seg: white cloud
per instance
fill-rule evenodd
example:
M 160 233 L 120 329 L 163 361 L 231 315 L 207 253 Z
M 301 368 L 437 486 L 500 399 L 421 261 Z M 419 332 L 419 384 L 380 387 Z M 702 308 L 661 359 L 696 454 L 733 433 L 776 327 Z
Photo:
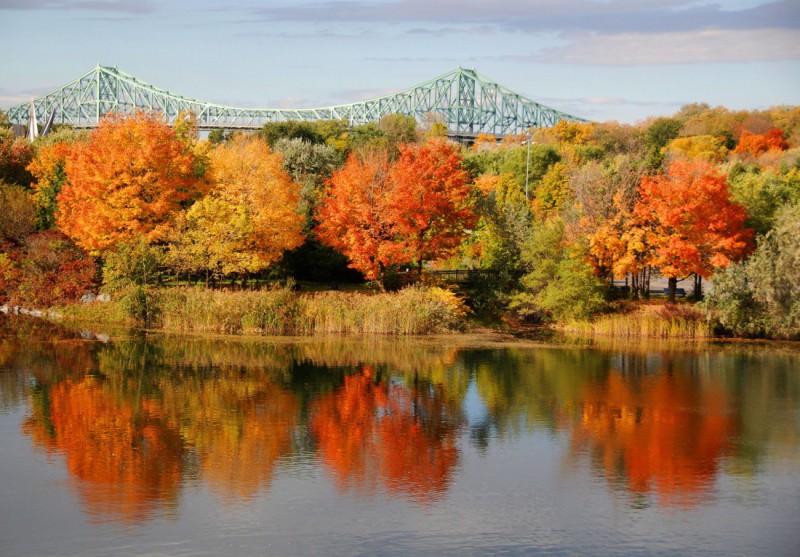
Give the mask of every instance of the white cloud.
M 610 65 L 639 65 L 723 62 L 748 62 L 778 60 L 800 60 L 800 31 L 792 29 L 757 29 L 753 30 L 707 30 L 691 32 L 645 33 L 624 33 L 609 35 L 586 33 L 567 34 L 561 37 L 569 41 L 566 45 L 554 47 L 532 56 L 526 57 L 528 62 L 542 62 L 560 64 Z M 521 57 L 514 57 L 516 61 L 521 61 Z
M 117 12 L 141 14 L 154 12 L 155 8 L 151 0 L 0 0 L 0 10 L 6 9 L 11 10 L 69 10 Z

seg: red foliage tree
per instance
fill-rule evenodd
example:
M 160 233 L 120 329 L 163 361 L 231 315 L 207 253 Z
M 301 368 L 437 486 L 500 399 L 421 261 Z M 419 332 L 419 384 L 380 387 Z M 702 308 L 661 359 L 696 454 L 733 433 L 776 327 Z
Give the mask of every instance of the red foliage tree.
M 433 139 L 422 145 L 410 144 L 400 146 L 400 158 L 390 165 L 386 152 L 373 152 L 366 155 L 351 155 L 344 167 L 332 176 L 326 196 L 318 213 L 317 234 L 323 242 L 340 251 L 349 258 L 352 267 L 362 272 L 369 279 L 381 278 L 388 266 L 415 261 L 421 269 L 424 262 L 450 255 L 465 235 L 465 230 L 474 225 L 477 219 L 468 203 L 469 192 L 468 175 L 461 168 L 461 158 L 455 147 L 441 140 Z
M 788 144 L 784 138 L 782 130 L 774 128 L 762 134 L 751 133 L 745 129 L 742 133 L 739 142 L 734 152 L 740 154 L 756 156 L 769 151 L 783 151 L 788 149 Z
M 5 288 L 5 294 L 11 302 L 34 307 L 48 306 L 75 301 L 93 285 L 97 269 L 94 260 L 62 233 L 54 230 L 48 230 L 28 237 L 21 248 L 9 252 L 0 264 L 0 293 Z
M 389 163 L 387 152 L 374 151 L 363 155 L 351 154 L 344 166 L 332 175 L 326 197 L 318 212 L 319 225 L 316 232 L 320 240 L 348 257 L 351 267 L 363 273 L 368 280 L 379 279 L 388 267 L 408 261 L 404 246 L 393 241 L 396 235 L 392 218 L 392 186 L 389 180 Z
M 732 199 L 726 177 L 705 161 L 675 160 L 664 175 L 643 178 L 639 189 L 640 199 L 634 209 L 634 214 L 648 231 L 646 242 L 653 247 L 650 263 L 669 279 L 669 300 L 673 302 L 678 278 L 696 274 L 707 279 L 716 269 L 726 267 L 731 261 L 743 257 L 752 250 L 753 229 L 745 228 L 746 210 Z
M 406 244 L 408 253 L 421 269 L 424 262 L 448 256 L 456 249 L 465 235 L 465 231 L 475 226 L 477 218 L 468 202 L 470 191 L 468 174 L 461 168 L 461 156 L 453 145 L 441 140 L 433 140 L 423 145 L 411 144 L 401 146 L 399 159 L 392 166 L 391 179 L 394 186 L 393 205 L 400 241 Z
M 32 178 L 27 168 L 33 158 L 33 148 L 30 142 L 24 138 L 20 138 L 14 139 L 10 131 L 0 129 L 0 182 L 5 182 L 11 184 L 15 184 L 27 187 L 31 184 Z

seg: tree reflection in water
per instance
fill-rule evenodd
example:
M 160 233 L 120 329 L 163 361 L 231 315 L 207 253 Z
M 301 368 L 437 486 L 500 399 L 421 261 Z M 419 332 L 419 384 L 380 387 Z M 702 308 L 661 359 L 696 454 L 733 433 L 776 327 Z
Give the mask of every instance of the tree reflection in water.
M 612 373 L 603 383 L 585 386 L 581 418 L 573 427 L 573 444 L 578 447 L 585 446 L 610 478 L 621 476 L 633 494 L 655 493 L 661 505 L 692 505 L 705 501 L 713 488 L 721 458 L 729 449 L 736 426 L 727 406 L 724 393 L 718 386 L 705 384 L 690 374 L 672 374 L 663 372 L 642 377 L 627 377 L 620 372 Z
M 137 406 L 109 391 L 101 380 L 89 376 L 81 380 L 67 379 L 47 388 L 46 416 L 36 412 L 24 425 L 24 431 L 33 437 L 35 444 L 51 454 L 60 454 L 64 456 L 72 484 L 80 494 L 86 511 L 95 521 L 118 520 L 125 522 L 137 522 L 150 518 L 157 509 L 175 506 L 181 481 L 183 444 L 178 432 L 164 424 L 162 409 L 156 401 L 145 398 Z
M 768 459 L 795 454 L 800 438 L 798 424 L 786 415 L 800 405 L 800 379 L 797 354 L 737 351 L 643 350 L 553 348 L 494 350 L 457 350 L 452 347 L 374 339 L 291 343 L 236 342 L 180 337 L 134 337 L 107 344 L 83 341 L 79 335 L 40 321 L 26 321 L 14 331 L 0 318 L 1 401 L 7 406 L 25 400 L 30 408 L 22 430 L 40 450 L 64 460 L 71 482 L 92 520 L 140 522 L 174 510 L 187 480 L 205 486 L 227 504 L 244 504 L 268 491 L 282 463 L 319 462 L 342 491 L 367 496 L 385 493 L 421 505 L 438 504 L 456 480 L 462 457 L 460 440 L 471 437 L 478 455 L 487 455 L 497 443 L 543 431 L 563 451 L 573 473 L 581 473 L 586 461 L 633 504 L 694 505 L 709 501 L 720 473 L 753 478 Z
M 352 489 L 360 493 L 375 492 L 382 486 L 392 493 L 405 496 L 418 503 L 434 501 L 446 492 L 459 459 L 455 438 L 461 420 L 458 407 L 447 404 L 437 388 L 428 384 L 409 386 L 383 379 L 371 366 L 363 366 L 361 373 L 347 376 L 341 388 L 315 401 L 308 424 L 318 444 L 320 454 L 342 489 Z

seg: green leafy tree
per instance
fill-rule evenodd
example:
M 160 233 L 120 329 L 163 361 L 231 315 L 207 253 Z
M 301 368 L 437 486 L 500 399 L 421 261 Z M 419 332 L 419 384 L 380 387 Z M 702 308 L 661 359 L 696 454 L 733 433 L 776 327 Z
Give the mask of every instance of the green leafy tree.
M 779 212 L 774 229 L 759 241 L 758 247 L 749 260 L 732 265 L 714 277 L 714 292 L 708 296 L 706 307 L 724 328 L 738 335 L 775 337 L 780 338 L 800 338 L 800 236 L 800 203 L 784 208 Z
M 564 223 L 558 219 L 536 225 L 533 232 L 525 243 L 522 249 L 522 259 L 529 271 L 521 278 L 522 288 L 512 298 L 511 307 L 515 308 L 522 316 L 530 318 L 565 320 L 587 318 L 605 308 L 604 286 L 596 279 L 585 261 L 584 255 L 577 246 L 566 245 Z
M 143 236 L 117 245 L 115 249 L 106 254 L 102 271 L 104 289 L 118 299 L 125 313 L 140 324 L 146 326 L 156 325 L 162 311 L 161 295 L 157 288 L 165 262 L 165 252 L 163 247 L 150 245 Z
M 797 168 L 783 174 L 771 169 L 760 171 L 757 167 L 748 171 L 733 173 L 730 181 L 731 185 L 731 192 L 735 201 L 746 207 L 748 214 L 747 224 L 754 229 L 757 234 L 766 234 L 774 225 L 779 209 L 783 206 L 800 202 L 800 172 Z
M 256 134 L 267 143 L 272 148 L 278 140 L 299 138 L 312 143 L 323 143 L 324 141 L 321 135 L 312 123 L 308 122 L 293 120 L 278 122 L 267 122 Z

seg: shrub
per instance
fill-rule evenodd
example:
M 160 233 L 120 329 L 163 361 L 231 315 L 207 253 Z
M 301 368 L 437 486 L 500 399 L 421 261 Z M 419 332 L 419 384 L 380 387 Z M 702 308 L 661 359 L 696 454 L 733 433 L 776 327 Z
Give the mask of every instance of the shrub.
M 3 256 L 0 262 L 0 288 L 5 288 L 5 294 L 9 301 L 15 304 L 33 307 L 48 307 L 58 304 L 73 302 L 94 286 L 97 268 L 93 260 L 62 233 L 52 230 L 38 233 L 26 238 L 22 247 L 8 250 Z

